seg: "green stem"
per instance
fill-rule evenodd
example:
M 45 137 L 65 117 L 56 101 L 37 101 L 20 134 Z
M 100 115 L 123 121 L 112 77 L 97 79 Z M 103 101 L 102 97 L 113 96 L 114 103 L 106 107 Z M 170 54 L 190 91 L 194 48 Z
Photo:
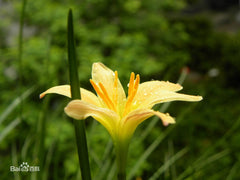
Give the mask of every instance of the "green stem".
M 74 37 L 73 20 L 72 11 L 70 8 L 68 15 L 68 55 L 69 65 L 70 83 L 71 89 L 72 99 L 79 99 L 81 98 L 80 93 L 79 83 L 77 69 L 76 57 L 75 44 Z M 80 167 L 82 178 L 84 180 L 91 180 L 90 168 L 89 164 L 88 151 L 86 138 L 85 127 L 84 121 L 80 120 L 73 120 L 75 129 L 76 142 L 78 151 L 78 155 L 79 159 Z
M 18 80 L 19 89 L 20 103 L 19 110 L 20 120 L 22 120 L 23 105 L 23 101 L 20 95 L 22 91 L 21 88 L 22 88 L 23 78 L 22 72 L 23 72 L 22 64 L 22 60 L 23 44 L 23 35 L 24 21 L 26 6 L 27 0 L 22 0 L 22 5 L 20 19 L 19 29 L 18 46 L 18 58 L 19 64 L 17 65 L 19 65 L 18 69 L 19 73 L 19 82 Z
M 115 143 L 116 155 L 117 169 L 118 173 L 117 171 L 117 176 L 118 180 L 126 180 L 126 172 L 127 158 L 129 143 L 126 141 L 123 142 L 119 141 Z

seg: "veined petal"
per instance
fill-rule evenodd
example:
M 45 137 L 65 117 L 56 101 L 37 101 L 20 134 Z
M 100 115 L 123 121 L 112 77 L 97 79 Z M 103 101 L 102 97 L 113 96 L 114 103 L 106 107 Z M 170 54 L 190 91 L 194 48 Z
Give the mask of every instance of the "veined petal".
M 103 64 L 101 63 L 94 63 L 92 67 L 92 79 L 96 84 L 100 83 L 104 86 L 108 93 L 111 99 L 114 99 L 115 93 L 114 83 L 115 81 L 115 73 L 110 69 Z M 117 91 L 118 103 L 121 104 L 126 101 L 126 96 L 123 88 L 121 83 L 117 77 Z
M 149 81 L 140 84 L 136 95 L 133 102 L 133 109 L 139 108 L 143 108 L 144 106 L 152 108 L 150 107 L 152 106 L 148 106 L 155 97 L 160 92 L 164 90 L 167 91 L 178 91 L 182 89 L 182 87 L 181 85 L 163 81 Z
M 202 96 L 198 96 L 190 95 L 183 94 L 169 91 L 161 91 L 157 93 L 150 98 L 144 103 L 149 104 L 150 107 L 154 106 L 156 104 L 165 102 L 176 101 L 190 101 L 195 102 L 193 101 L 198 101 L 202 100 Z
M 149 109 L 138 109 L 136 110 L 135 110 L 130 113 L 124 118 L 122 122 L 123 122 L 122 127 L 123 125 L 123 132 L 124 136 L 131 136 L 135 130 L 138 125 L 145 120 L 153 116 L 154 115 L 158 116 L 162 121 L 164 125 L 171 124 L 175 123 L 174 117 L 173 119 L 169 114 L 165 114 L 158 111 L 156 111 Z
M 70 85 L 59 85 L 61 86 L 56 86 L 51 88 L 40 94 L 40 98 L 42 98 L 47 94 L 54 93 L 66 96 L 70 98 L 71 98 L 71 94 Z M 90 103 L 97 106 L 101 106 L 100 102 L 99 101 L 99 100 L 95 94 L 83 88 L 80 88 L 81 97 L 81 101 L 82 100 L 86 102 Z
M 172 83 L 167 81 L 160 81 L 154 80 L 156 81 L 150 81 L 142 83 L 139 86 L 139 92 L 142 91 L 153 91 L 153 92 L 161 90 L 176 91 L 174 92 L 181 90 L 182 88 L 183 87 L 179 84 Z
M 118 121 L 119 123 L 119 116 L 113 111 L 106 108 L 102 108 L 83 101 L 81 100 L 73 100 L 66 106 L 64 110 L 67 115 L 75 119 L 80 120 L 85 119 L 90 116 L 92 117 L 101 123 L 109 132 L 112 137 L 114 137 L 114 133 L 116 132 L 116 126 Z
M 165 102 L 178 100 L 181 101 L 199 101 L 203 98 L 200 96 L 194 96 L 177 93 L 175 92 L 183 89 L 181 85 L 168 82 L 160 81 L 151 81 L 140 84 L 139 87 L 138 91 L 134 99 L 134 101 L 132 109 L 143 108 L 150 108 L 154 105 L 158 103 L 162 103 Z

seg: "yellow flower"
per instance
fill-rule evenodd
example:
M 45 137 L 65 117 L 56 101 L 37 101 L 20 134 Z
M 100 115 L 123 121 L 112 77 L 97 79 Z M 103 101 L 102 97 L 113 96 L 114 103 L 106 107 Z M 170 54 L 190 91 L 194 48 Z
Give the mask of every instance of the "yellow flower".
M 155 104 L 177 100 L 184 101 L 198 101 L 202 100 L 202 96 L 196 96 L 181 94 L 175 92 L 182 89 L 182 85 L 161 81 L 151 81 L 140 83 L 140 75 L 135 75 L 132 71 L 128 87 L 128 97 L 127 97 L 119 80 L 117 71 L 114 72 L 101 63 L 94 63 L 92 69 L 92 78 L 90 81 L 98 96 L 87 90 L 82 88 L 80 89 L 81 95 L 81 100 L 72 100 L 64 109 L 66 114 L 71 117 L 78 120 L 86 119 L 87 117 L 91 116 L 102 124 L 108 131 L 113 139 L 114 142 L 120 142 L 129 141 L 133 134 L 136 128 L 140 123 L 154 115 L 158 116 L 162 121 L 164 125 L 175 123 L 175 120 L 169 114 L 165 114 L 151 109 Z M 40 96 L 40 98 L 49 93 L 55 93 L 71 97 L 70 86 L 68 85 L 62 85 L 53 87 L 44 92 Z
M 177 100 L 186 101 L 198 101 L 202 100 L 202 96 L 196 96 L 181 94 L 176 92 L 182 89 L 182 85 L 161 81 L 151 81 L 140 83 L 140 76 L 133 73 L 131 73 L 130 80 L 128 86 L 128 97 L 127 97 L 119 80 L 117 71 L 114 72 L 101 63 L 94 63 L 92 69 L 92 78 L 90 82 L 98 95 L 80 87 L 81 96 L 81 100 L 72 100 L 64 109 L 66 114 L 71 117 L 78 120 L 86 119 L 87 117 L 91 116 L 102 124 L 107 129 L 111 136 L 115 145 L 117 165 L 118 167 L 118 173 L 119 179 L 125 179 L 125 171 L 127 159 L 127 154 L 130 140 L 136 128 L 140 123 L 154 115 L 158 116 L 162 121 L 164 125 L 175 123 L 175 120 L 169 114 L 165 114 L 158 111 L 155 111 L 151 108 L 156 104 Z M 57 93 L 71 98 L 70 85 L 63 85 L 61 86 L 55 86 L 40 94 L 40 99 L 49 93 Z

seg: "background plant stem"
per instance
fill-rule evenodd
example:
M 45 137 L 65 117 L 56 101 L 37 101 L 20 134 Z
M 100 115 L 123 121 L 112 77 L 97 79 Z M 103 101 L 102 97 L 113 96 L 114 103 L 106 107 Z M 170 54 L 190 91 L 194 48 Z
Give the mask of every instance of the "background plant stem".
M 22 71 L 23 73 L 22 63 L 22 59 L 23 43 L 23 32 L 24 22 L 25 12 L 27 0 L 22 0 L 22 5 L 20 19 L 19 29 L 18 46 L 18 71 L 19 79 L 18 83 L 19 93 L 20 100 L 19 113 L 20 120 L 22 120 L 23 102 L 20 95 L 22 94 L 22 86 L 23 78 Z
M 70 83 L 71 89 L 72 99 L 79 99 L 81 98 L 79 84 L 77 69 L 76 57 L 75 44 L 74 37 L 73 18 L 72 11 L 70 8 L 68 15 L 68 55 L 69 65 Z M 79 159 L 80 167 L 82 178 L 84 180 L 91 180 L 90 166 L 89 165 L 88 151 L 86 139 L 85 126 L 84 121 L 78 120 L 80 121 L 74 120 L 73 121 L 75 129 L 76 142 L 78 151 L 78 155 Z

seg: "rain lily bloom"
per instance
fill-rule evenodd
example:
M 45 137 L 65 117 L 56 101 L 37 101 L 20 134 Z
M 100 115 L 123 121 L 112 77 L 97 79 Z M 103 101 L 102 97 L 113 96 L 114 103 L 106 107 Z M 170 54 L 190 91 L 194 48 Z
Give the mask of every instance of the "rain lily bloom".
M 92 67 L 92 78 L 90 81 L 97 95 L 85 89 L 80 88 L 81 95 L 81 99 L 77 100 L 72 100 L 64 109 L 66 114 L 71 117 L 78 120 L 83 120 L 90 116 L 91 116 L 105 127 L 111 136 L 113 140 L 116 149 L 118 166 L 121 172 L 126 172 L 124 170 L 126 163 L 127 152 L 131 137 L 139 124 L 145 120 L 155 115 L 161 119 L 164 125 L 175 123 L 175 120 L 168 114 L 153 110 L 152 107 L 156 104 L 172 101 L 198 101 L 202 100 L 202 96 L 196 96 L 181 94 L 176 92 L 182 89 L 181 85 L 163 81 L 157 81 L 157 80 L 140 83 L 140 75 L 135 75 L 132 71 L 128 87 L 128 95 L 127 97 L 119 80 L 117 71 L 114 72 L 103 64 L 101 63 L 94 63 Z M 44 92 L 40 96 L 40 98 L 49 93 L 56 93 L 71 98 L 70 85 L 62 85 L 53 87 Z

